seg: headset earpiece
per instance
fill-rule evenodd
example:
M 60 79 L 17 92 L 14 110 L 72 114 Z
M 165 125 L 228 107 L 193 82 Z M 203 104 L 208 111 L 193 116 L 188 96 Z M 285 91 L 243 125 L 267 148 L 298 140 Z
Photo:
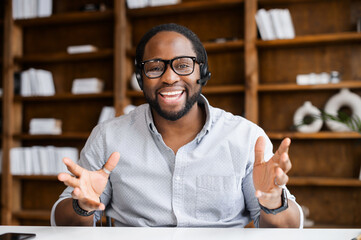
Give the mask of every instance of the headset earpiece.
M 196 82 L 198 83 L 202 85 L 202 86 L 206 85 L 207 81 L 210 79 L 211 75 L 211 74 L 208 69 L 208 59 L 207 54 L 205 49 L 203 47 L 203 50 L 205 58 L 205 62 L 200 64 L 200 79 Z
M 135 75 L 140 88 L 143 90 L 143 86 L 142 73 L 141 67 L 137 62 L 137 60 L 135 60 Z

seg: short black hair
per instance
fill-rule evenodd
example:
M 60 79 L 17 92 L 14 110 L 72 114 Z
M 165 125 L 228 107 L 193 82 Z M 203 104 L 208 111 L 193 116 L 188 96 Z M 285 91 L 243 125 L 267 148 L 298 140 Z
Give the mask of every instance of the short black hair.
M 204 47 L 197 35 L 189 29 L 183 26 L 173 23 L 166 23 L 168 24 L 164 24 L 158 25 L 149 30 L 141 39 L 138 44 L 136 50 L 136 54 L 135 59 L 137 64 L 140 64 L 143 60 L 145 46 L 151 38 L 157 34 L 158 33 L 164 31 L 171 31 L 176 32 L 186 37 L 192 44 L 194 52 L 195 51 L 198 63 L 202 63 L 207 64 L 207 55 Z

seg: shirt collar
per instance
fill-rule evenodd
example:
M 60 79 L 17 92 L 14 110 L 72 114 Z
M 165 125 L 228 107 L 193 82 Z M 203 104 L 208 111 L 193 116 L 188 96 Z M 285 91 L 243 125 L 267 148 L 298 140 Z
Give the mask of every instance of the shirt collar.
M 202 129 L 198 134 L 196 138 L 198 144 L 206 134 L 210 131 L 212 120 L 212 116 L 211 107 L 209 104 L 208 100 L 201 94 L 198 104 L 199 104 L 203 105 L 206 113 L 206 121 Z M 156 128 L 154 123 L 152 113 L 150 107 L 148 103 L 148 108 L 146 111 L 146 123 L 148 127 L 149 130 L 153 133 L 157 135 L 160 135 Z

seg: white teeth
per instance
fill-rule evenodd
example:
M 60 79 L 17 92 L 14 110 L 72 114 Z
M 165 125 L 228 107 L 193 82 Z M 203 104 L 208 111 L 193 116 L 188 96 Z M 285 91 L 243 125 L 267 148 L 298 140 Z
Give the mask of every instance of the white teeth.
M 162 92 L 161 94 L 164 96 L 169 96 L 178 95 L 182 93 L 182 91 L 174 91 L 170 92 Z

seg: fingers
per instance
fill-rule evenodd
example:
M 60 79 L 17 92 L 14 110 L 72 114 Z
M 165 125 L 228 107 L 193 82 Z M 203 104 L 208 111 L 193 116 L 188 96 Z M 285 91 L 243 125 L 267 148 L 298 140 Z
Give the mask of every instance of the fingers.
M 66 186 L 69 186 L 74 188 L 79 186 L 79 179 L 74 177 L 67 173 L 60 173 L 58 176 L 58 180 L 63 182 Z
M 276 175 L 274 181 L 275 186 L 280 187 L 278 186 L 285 185 L 286 185 L 289 179 L 289 178 L 285 172 L 280 168 L 277 168 L 276 171 Z
M 279 167 L 286 173 L 288 173 L 292 167 L 292 166 L 288 153 L 283 153 L 280 158 L 279 163 Z
M 108 171 L 110 172 L 108 173 L 104 171 L 105 173 L 110 174 L 111 170 L 112 172 L 114 168 L 115 168 L 119 161 L 120 156 L 119 152 L 113 152 L 108 159 L 103 168 L 104 168 Z
M 264 137 L 260 136 L 257 140 L 255 146 L 255 160 L 254 165 L 256 166 L 261 164 L 264 163 L 264 155 L 265 145 L 265 141 Z
M 287 153 L 288 155 L 289 146 L 290 148 L 291 140 L 289 138 L 285 138 L 281 143 L 278 149 L 274 155 L 274 159 L 278 164 L 280 157 L 283 155 L 281 154 Z
M 67 157 L 63 158 L 63 161 L 69 171 L 77 177 L 81 176 L 80 175 L 83 170 L 84 169 L 75 163 L 69 158 L 65 158 Z

